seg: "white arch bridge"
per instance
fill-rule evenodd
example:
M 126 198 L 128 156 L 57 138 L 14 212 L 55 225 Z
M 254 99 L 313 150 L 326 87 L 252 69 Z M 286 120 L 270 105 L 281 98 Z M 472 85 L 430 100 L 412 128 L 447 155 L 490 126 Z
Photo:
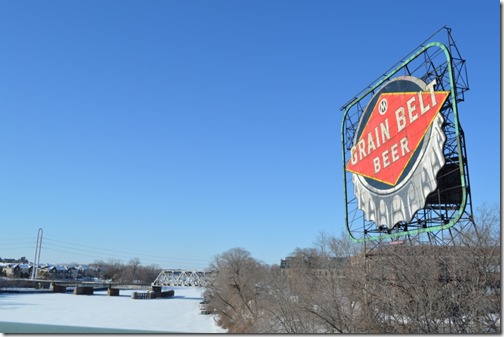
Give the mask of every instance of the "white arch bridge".
M 199 271 L 193 271 L 177 269 L 171 269 L 169 270 L 162 270 L 155 280 L 152 282 L 152 286 L 191 286 L 204 287 L 206 284 L 210 273 Z

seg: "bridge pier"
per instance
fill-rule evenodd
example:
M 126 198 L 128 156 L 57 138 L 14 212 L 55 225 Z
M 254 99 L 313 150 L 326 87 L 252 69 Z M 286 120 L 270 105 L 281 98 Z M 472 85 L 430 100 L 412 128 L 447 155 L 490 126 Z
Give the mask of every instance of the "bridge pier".
M 76 286 L 74 290 L 74 294 L 79 295 L 93 295 L 94 291 L 93 287 L 85 286 Z
M 107 295 L 110 296 L 119 296 L 120 290 L 121 289 L 109 287 L 107 290 Z
M 52 285 L 51 283 L 53 293 L 66 293 L 66 286 L 59 285 L 53 282 Z

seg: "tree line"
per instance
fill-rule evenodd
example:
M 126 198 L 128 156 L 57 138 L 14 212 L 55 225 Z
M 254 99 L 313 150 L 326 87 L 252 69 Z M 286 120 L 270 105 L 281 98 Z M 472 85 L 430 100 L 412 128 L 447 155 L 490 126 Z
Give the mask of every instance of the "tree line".
M 89 265 L 90 269 L 88 276 L 106 280 L 110 280 L 113 282 L 136 283 L 149 284 L 153 282 L 161 271 L 161 269 L 158 265 L 154 264 L 146 266 L 141 264 L 140 260 L 137 258 L 132 258 L 129 262 L 125 264 L 118 260 L 111 259 L 107 261 L 97 260 Z
M 204 293 L 207 310 L 213 314 L 218 324 L 232 333 L 500 333 L 500 212 L 497 207 L 491 208 L 485 206 L 480 209 L 474 226 L 468 226 L 459 232 L 455 241 L 450 246 L 412 245 L 381 245 L 372 256 L 367 256 L 361 244 L 353 243 L 346 234 L 338 238 L 321 232 L 312 248 L 298 248 L 280 265 L 267 265 L 253 258 L 249 252 L 242 248 L 234 248 L 216 256 L 210 266 L 212 277 Z

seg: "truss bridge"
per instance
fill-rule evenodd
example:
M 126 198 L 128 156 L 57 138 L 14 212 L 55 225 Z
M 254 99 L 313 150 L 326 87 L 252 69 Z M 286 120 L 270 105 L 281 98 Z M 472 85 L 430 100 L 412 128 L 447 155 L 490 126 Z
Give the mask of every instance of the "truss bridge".
M 187 286 L 204 287 L 206 284 L 208 276 L 208 273 L 200 271 L 192 271 L 177 269 L 172 269 L 168 270 L 163 270 L 152 283 L 152 286 Z

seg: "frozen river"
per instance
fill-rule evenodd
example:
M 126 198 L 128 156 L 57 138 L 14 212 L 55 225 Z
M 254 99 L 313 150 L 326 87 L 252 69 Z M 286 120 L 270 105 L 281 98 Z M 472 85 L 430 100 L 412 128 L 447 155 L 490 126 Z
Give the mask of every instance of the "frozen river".
M 122 329 L 140 333 L 223 333 L 227 332 L 216 325 L 211 315 L 202 315 L 200 309 L 203 289 L 192 287 L 169 287 L 162 290 L 174 289 L 176 295 L 172 298 L 143 300 L 131 298 L 132 290 L 120 290 L 120 296 L 107 296 L 107 291 L 95 291 L 93 295 L 75 295 L 71 293 L 0 293 L 0 332 L 5 333 L 13 332 L 32 333 L 46 332 L 91 333 L 126 332 Z M 56 325 L 59 327 L 51 327 L 45 325 Z M 12 323 L 30 323 L 21 325 Z

